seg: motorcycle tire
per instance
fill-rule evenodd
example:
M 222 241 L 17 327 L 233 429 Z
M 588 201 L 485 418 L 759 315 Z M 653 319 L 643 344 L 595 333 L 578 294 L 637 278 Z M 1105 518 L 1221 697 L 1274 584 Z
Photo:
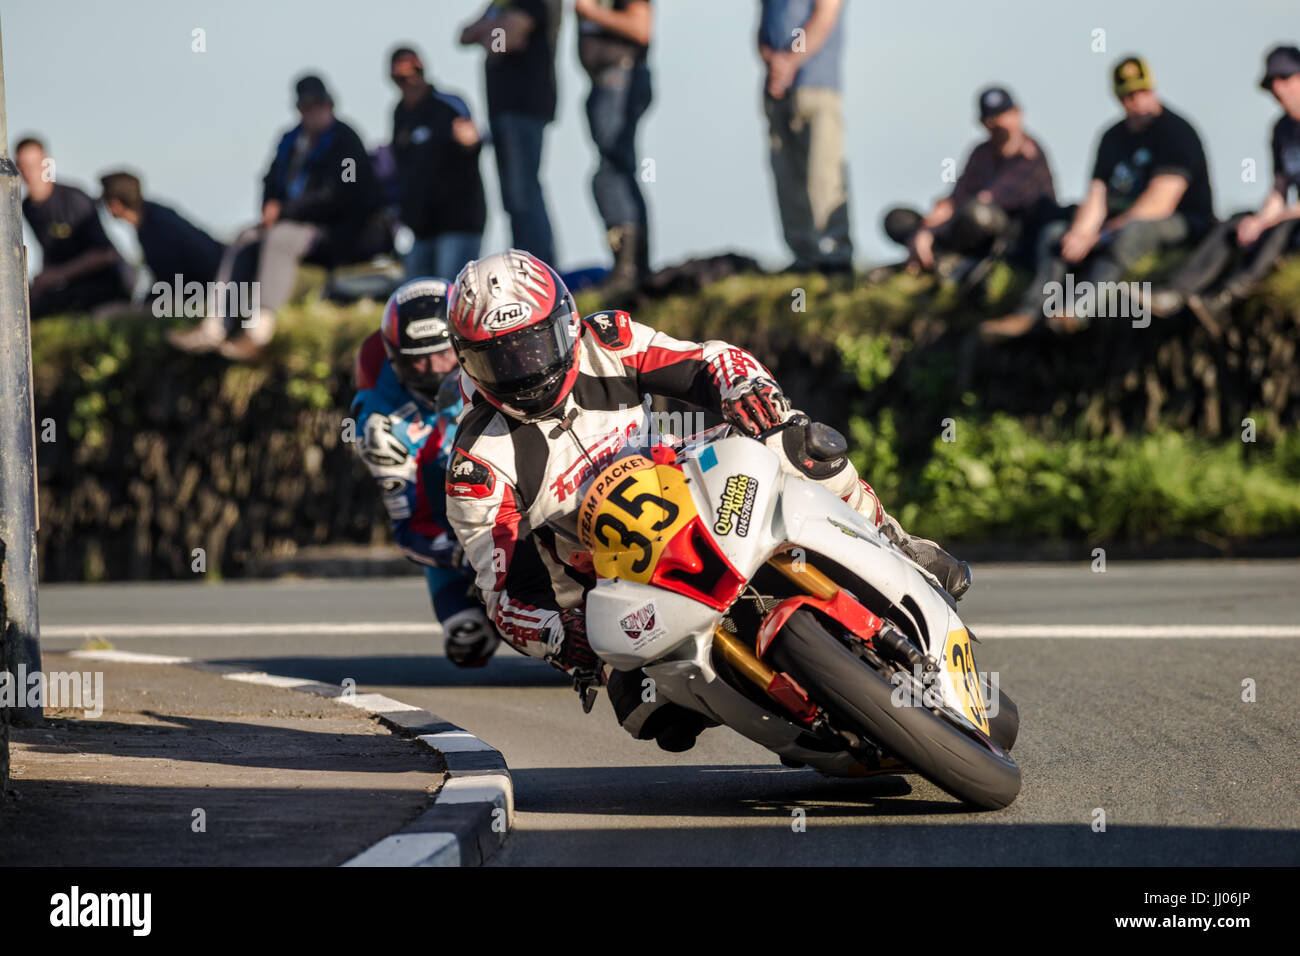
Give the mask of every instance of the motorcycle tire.
M 1010 752 L 1017 738 L 1020 722 L 1018 708 L 1014 701 L 999 688 L 998 714 L 990 719 L 990 738 L 1005 751 Z
M 850 730 L 866 736 L 950 795 L 982 809 L 1001 809 L 1014 801 L 1021 788 L 1021 775 L 1018 766 L 922 706 L 894 706 L 891 681 L 854 654 L 805 609 L 792 614 L 768 652 L 775 664 L 794 678 L 834 718 L 845 723 Z

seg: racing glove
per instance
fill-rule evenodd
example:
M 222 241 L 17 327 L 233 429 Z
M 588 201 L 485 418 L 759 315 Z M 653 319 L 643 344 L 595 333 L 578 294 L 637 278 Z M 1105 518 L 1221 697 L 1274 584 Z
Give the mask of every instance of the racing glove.
M 603 663 L 591 648 L 587 638 L 584 611 L 581 607 L 562 610 L 551 622 L 548 643 L 552 649 L 545 657 L 554 666 L 573 675 L 573 687 L 580 695 L 584 712 L 590 712 L 595 702 L 596 688 L 603 684 Z
M 753 437 L 766 430 L 782 423 L 790 412 L 791 405 L 775 382 L 766 378 L 759 378 L 742 386 L 736 393 L 722 401 L 722 415 L 742 434 Z

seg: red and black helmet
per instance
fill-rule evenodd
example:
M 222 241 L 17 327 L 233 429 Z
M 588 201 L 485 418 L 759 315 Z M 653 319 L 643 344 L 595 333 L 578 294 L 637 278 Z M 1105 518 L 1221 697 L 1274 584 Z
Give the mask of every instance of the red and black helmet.
M 447 319 L 449 283 L 441 278 L 421 278 L 406 282 L 392 293 L 384 308 L 380 332 L 389 361 L 400 383 L 418 398 L 430 405 L 435 405 L 439 388 L 448 373 L 456 367 L 456 355 L 453 349 Z
M 560 277 L 550 266 L 527 252 L 513 249 L 468 263 L 456 279 L 449 300 L 451 339 L 463 369 L 487 400 L 507 414 L 525 421 L 545 416 L 560 406 L 573 387 L 579 371 L 580 319 L 574 301 Z

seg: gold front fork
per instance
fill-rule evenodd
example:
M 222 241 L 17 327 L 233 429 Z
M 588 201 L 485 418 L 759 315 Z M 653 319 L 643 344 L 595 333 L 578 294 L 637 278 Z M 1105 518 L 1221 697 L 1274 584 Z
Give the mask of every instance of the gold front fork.
M 822 572 L 804 561 L 792 558 L 789 552 L 776 555 L 769 559 L 768 564 L 780 572 L 793 583 L 808 594 L 823 600 L 829 600 L 840 590 L 839 586 Z
M 746 643 L 719 624 L 714 631 L 714 643 L 726 661 L 742 675 L 770 695 L 778 673 L 761 660 Z M 816 598 L 827 600 L 841 589 L 832 580 L 815 568 L 802 561 L 796 561 L 787 553 L 773 556 L 768 563 L 783 574 L 802 590 Z

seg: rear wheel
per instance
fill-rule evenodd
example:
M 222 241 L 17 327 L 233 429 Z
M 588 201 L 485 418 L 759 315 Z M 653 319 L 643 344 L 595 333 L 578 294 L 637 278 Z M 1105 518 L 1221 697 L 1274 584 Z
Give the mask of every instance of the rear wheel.
M 802 610 L 793 613 L 768 652 L 778 667 L 793 676 L 830 715 L 852 731 L 864 735 L 954 797 L 986 809 L 999 809 L 1010 804 L 1020 792 L 1021 773 L 1015 763 L 923 706 L 895 706 L 890 675 L 878 671 L 857 656 L 827 630 L 811 612 Z

